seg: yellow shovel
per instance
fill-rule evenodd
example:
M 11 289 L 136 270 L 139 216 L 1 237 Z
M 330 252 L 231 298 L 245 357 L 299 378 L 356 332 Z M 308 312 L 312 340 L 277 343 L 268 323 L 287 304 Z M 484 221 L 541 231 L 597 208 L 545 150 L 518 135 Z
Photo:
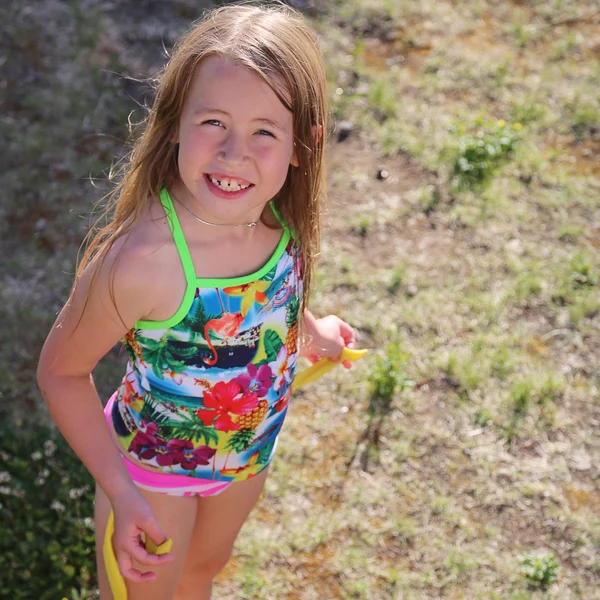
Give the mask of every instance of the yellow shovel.
M 127 600 L 127 591 L 125 581 L 119 569 L 112 542 L 114 531 L 114 516 L 112 510 L 108 519 L 103 546 L 103 554 L 105 566 L 114 600 Z M 293 388 L 298 389 L 314 381 L 330 371 L 343 361 L 355 361 L 367 354 L 368 350 L 356 350 L 348 348 L 344 348 L 338 361 L 334 361 L 328 358 L 322 358 L 296 376 L 294 381 Z M 148 535 L 146 538 L 146 551 L 151 554 L 161 555 L 170 552 L 172 545 L 172 540 L 168 539 L 159 546 L 155 545 Z

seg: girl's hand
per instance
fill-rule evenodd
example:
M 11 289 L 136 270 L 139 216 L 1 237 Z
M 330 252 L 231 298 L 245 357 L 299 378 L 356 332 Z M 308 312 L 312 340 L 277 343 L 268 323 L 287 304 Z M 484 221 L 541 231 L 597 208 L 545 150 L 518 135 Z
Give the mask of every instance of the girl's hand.
M 344 347 L 353 347 L 355 342 L 355 332 L 351 326 L 333 314 L 316 320 L 313 315 L 306 311 L 303 323 L 306 342 L 301 345 L 301 355 L 307 358 L 313 363 L 323 357 L 327 357 L 333 360 L 338 360 Z M 351 368 L 351 361 L 343 361 L 342 365 L 346 368 Z
M 132 489 L 111 500 L 115 522 L 115 529 L 113 539 L 113 544 L 120 572 L 127 579 L 136 583 L 151 581 L 157 579 L 154 571 L 142 572 L 133 567 L 133 560 L 150 567 L 160 565 L 171 560 L 173 556 L 169 553 L 161 555 L 149 554 L 146 550 L 142 535 L 148 536 L 158 545 L 166 541 L 167 537 L 156 521 L 152 508 L 137 489 Z

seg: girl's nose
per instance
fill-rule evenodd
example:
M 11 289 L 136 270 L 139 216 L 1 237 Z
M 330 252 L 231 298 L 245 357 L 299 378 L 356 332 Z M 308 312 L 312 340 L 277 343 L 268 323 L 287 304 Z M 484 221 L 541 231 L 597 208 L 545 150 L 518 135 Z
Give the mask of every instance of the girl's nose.
M 246 143 L 244 137 L 232 131 L 224 140 L 219 152 L 219 158 L 224 162 L 231 164 L 241 164 L 247 159 L 248 153 Z

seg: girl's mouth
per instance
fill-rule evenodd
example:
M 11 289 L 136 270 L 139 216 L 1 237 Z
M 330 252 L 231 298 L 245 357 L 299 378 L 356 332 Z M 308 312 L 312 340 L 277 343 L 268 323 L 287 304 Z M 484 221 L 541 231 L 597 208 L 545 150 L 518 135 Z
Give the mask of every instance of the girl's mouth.
M 237 197 L 255 185 L 245 180 L 224 175 L 215 173 L 205 173 L 204 176 L 207 185 L 211 191 L 221 197 Z

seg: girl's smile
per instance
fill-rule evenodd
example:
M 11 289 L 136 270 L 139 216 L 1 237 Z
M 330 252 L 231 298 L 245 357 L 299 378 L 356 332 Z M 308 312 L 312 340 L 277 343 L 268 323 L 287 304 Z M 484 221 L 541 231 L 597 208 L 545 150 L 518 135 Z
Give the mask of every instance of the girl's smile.
M 221 198 L 232 199 L 238 198 L 250 189 L 253 185 L 245 180 L 227 175 L 213 173 L 209 174 L 204 173 L 204 177 L 206 181 L 208 189 L 213 193 Z

